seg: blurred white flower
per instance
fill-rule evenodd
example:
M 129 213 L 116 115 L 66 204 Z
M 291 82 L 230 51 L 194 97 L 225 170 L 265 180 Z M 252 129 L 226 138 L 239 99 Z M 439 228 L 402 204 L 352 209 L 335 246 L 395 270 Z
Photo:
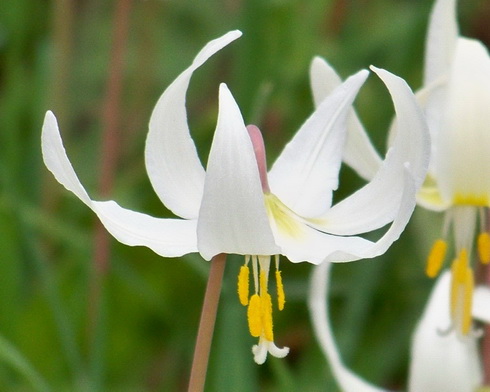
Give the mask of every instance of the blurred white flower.
M 437 280 L 422 316 L 415 330 L 412 341 L 410 367 L 407 392 L 474 392 L 482 383 L 482 376 L 481 360 L 477 344 L 477 338 L 474 333 L 462 336 L 456 331 L 450 328 L 451 320 L 449 309 L 451 277 L 449 272 L 445 271 Z M 327 299 L 331 264 L 325 263 L 316 267 L 313 273 L 309 300 L 310 312 L 315 333 L 336 380 L 343 392 L 389 392 L 365 381 L 347 368 L 344 364 L 338 351 L 330 325 Z M 490 289 L 483 287 L 476 287 L 472 313 L 474 318 L 490 323 Z

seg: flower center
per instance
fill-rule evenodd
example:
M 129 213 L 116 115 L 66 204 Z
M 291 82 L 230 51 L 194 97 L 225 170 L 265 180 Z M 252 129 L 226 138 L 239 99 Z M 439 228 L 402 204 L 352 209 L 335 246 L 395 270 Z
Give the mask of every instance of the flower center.
M 277 349 L 273 343 L 274 339 L 273 328 L 273 311 L 272 298 L 268 291 L 268 279 L 271 256 L 253 256 L 247 255 L 245 258 L 245 264 L 241 267 L 238 278 L 238 294 L 240 302 L 243 306 L 247 306 L 247 314 L 249 331 L 252 336 L 259 338 L 259 342 L 272 345 L 268 351 L 275 356 L 284 357 L 287 353 L 289 349 Z M 283 310 L 285 303 L 285 296 L 279 264 L 279 255 L 275 255 L 275 260 L 276 272 L 275 270 L 277 301 L 277 306 L 279 310 Z M 249 290 L 249 279 L 250 273 L 249 266 L 250 260 L 252 263 L 254 285 L 254 293 L 250 297 Z M 265 357 L 259 361 L 256 357 L 256 362 L 263 363 Z
M 453 205 L 461 205 L 481 207 L 485 207 L 489 205 L 488 195 L 484 194 L 477 195 L 479 194 L 463 193 L 459 192 L 454 195 L 453 200 Z

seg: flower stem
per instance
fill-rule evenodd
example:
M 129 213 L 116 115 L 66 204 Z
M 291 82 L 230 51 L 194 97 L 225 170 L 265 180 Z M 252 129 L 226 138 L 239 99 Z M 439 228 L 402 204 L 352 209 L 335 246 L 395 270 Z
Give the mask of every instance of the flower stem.
M 202 392 L 204 389 L 207 371 L 209 355 L 212 341 L 217 311 L 226 259 L 226 254 L 219 254 L 212 259 L 201 315 L 198 333 L 196 341 L 195 349 L 188 390 L 188 392 Z

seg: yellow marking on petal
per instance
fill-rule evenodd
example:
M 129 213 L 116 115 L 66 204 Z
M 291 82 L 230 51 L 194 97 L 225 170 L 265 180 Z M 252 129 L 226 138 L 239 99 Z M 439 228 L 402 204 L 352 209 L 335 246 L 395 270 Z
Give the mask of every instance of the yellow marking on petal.
M 240 303 L 244 306 L 248 305 L 249 301 L 249 279 L 250 271 L 248 266 L 244 265 L 245 266 L 241 266 L 238 278 L 238 292 Z
M 285 294 L 282 280 L 281 271 L 277 269 L 276 268 L 275 274 L 277 291 L 278 307 L 278 308 L 281 312 L 284 308 L 285 302 Z
M 266 208 L 269 218 L 273 220 L 278 230 L 287 235 L 294 238 L 303 237 L 303 228 L 301 223 L 298 219 L 293 211 L 291 210 L 272 193 L 264 194 Z
M 458 205 L 476 206 L 485 207 L 489 205 L 489 200 L 488 195 L 484 194 L 478 195 L 474 194 L 456 193 L 453 198 L 453 204 Z
M 439 239 L 435 241 L 435 242 L 429 254 L 427 261 L 426 269 L 426 273 L 428 277 L 433 278 L 437 276 L 443 264 L 447 249 L 447 243 L 443 239 Z
M 490 263 L 490 234 L 487 232 L 483 232 L 479 234 L 477 243 L 478 242 L 477 246 L 480 260 L 483 264 L 487 264 Z
M 250 333 L 253 337 L 260 337 L 262 330 L 262 312 L 261 299 L 258 294 L 254 294 L 250 299 L 247 311 L 248 324 Z
M 261 306 L 262 326 L 264 335 L 267 340 L 273 341 L 273 329 L 272 306 L 272 300 L 270 294 L 266 293 L 263 295 L 261 295 Z

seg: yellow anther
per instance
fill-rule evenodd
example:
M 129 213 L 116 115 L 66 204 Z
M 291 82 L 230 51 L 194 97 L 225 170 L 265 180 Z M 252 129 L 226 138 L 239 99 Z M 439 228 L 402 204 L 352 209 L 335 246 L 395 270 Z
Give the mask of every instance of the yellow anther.
M 464 248 L 460 253 L 458 258 L 454 261 L 452 267 L 451 296 L 450 300 L 451 304 L 451 316 L 454 321 L 460 325 L 456 327 L 460 328 L 460 332 L 465 335 L 469 333 L 472 325 L 472 315 L 471 315 L 474 284 L 473 272 L 469 265 L 469 261 L 467 252 Z
M 484 264 L 486 264 L 490 263 L 490 234 L 487 232 L 483 232 L 479 234 L 478 239 L 478 244 L 477 244 L 480 261 Z
M 242 266 L 241 266 L 238 278 L 238 294 L 240 302 L 243 306 L 244 306 L 248 305 L 249 301 L 249 279 L 250 271 L 248 266 L 244 265 Z
M 254 337 L 260 337 L 262 330 L 263 323 L 262 322 L 262 308 L 261 299 L 257 293 L 251 296 L 247 311 L 247 315 L 250 334 Z
M 278 308 L 281 312 L 284 308 L 285 302 L 285 294 L 282 280 L 281 271 L 276 269 L 275 274 L 276 282 L 277 294 L 278 304 Z
M 272 300 L 270 294 L 266 293 L 263 295 L 261 295 L 261 299 L 262 321 L 262 326 L 265 338 L 270 341 L 273 341 L 273 329 L 272 306 Z
M 473 273 L 472 269 L 468 267 L 466 270 L 465 280 L 463 288 L 463 299 L 462 322 L 462 334 L 466 335 L 470 332 L 472 323 L 472 305 L 474 286 L 474 280 Z
M 438 239 L 434 244 L 429 254 L 427 261 L 426 269 L 426 273 L 428 277 L 433 278 L 437 276 L 443 264 L 447 249 L 447 242 L 441 239 Z

